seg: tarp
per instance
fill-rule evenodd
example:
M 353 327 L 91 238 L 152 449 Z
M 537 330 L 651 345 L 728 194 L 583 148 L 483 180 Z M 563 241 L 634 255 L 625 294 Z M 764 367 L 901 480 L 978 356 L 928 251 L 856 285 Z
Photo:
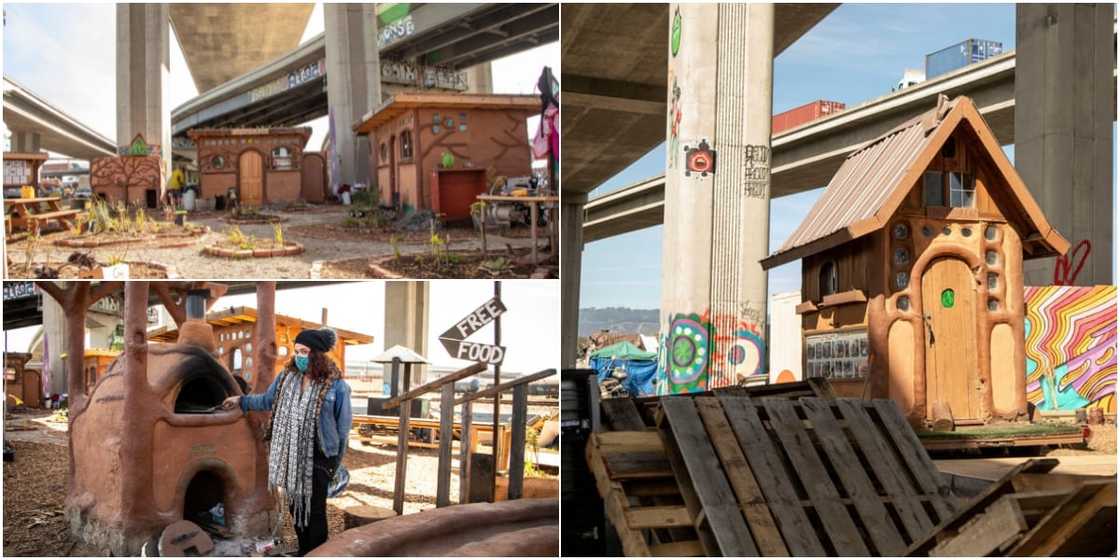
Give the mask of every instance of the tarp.
M 640 349 L 632 343 L 627 341 L 622 341 L 615 344 L 599 349 L 590 354 L 590 358 L 611 358 L 623 360 L 657 360 L 657 353 L 644 351 Z
M 621 368 L 627 373 L 627 377 L 622 380 L 622 385 L 631 396 L 640 396 L 656 394 L 655 380 L 658 368 L 655 354 L 653 359 L 637 359 L 633 360 L 619 359 L 614 359 L 609 356 L 591 358 L 590 363 L 591 367 L 596 370 L 598 378 L 600 382 L 608 378 L 617 368 Z

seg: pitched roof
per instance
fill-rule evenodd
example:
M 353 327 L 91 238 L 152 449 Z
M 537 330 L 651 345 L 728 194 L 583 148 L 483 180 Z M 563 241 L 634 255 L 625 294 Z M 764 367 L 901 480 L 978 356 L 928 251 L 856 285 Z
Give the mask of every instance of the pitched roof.
M 205 318 L 207 322 L 215 327 L 219 327 L 246 324 L 254 324 L 257 319 L 257 310 L 251 307 L 243 306 L 236 306 L 224 310 L 208 312 Z M 331 327 L 337 334 L 340 341 L 345 345 L 353 345 L 368 344 L 373 342 L 373 336 L 343 329 Z M 281 314 L 275 313 L 276 324 L 304 329 L 322 328 L 321 324 Z M 161 327 L 148 333 L 148 340 L 174 343 L 178 338 L 178 329 L 172 325 Z
M 836 246 L 885 227 L 940 147 L 962 121 L 967 121 L 980 139 L 980 143 L 1008 184 L 1032 227 L 1039 233 L 1046 247 L 1055 254 L 1064 254 L 1070 245 L 1046 220 L 1036 202 L 1004 153 L 994 135 L 969 98 L 961 96 L 951 101 L 941 95 L 936 107 L 900 125 L 852 152 L 829 182 L 826 190 L 816 202 L 807 216 L 778 251 L 761 261 L 763 268 L 768 269 Z

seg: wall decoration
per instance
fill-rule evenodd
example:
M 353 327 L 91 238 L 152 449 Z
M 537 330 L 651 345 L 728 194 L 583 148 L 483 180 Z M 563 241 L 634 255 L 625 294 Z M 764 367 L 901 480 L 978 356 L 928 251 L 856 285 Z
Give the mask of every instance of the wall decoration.
M 1080 408 L 1102 408 L 1108 413 L 1116 413 L 1116 377 L 1117 371 L 1116 344 L 1117 290 L 1115 286 L 1076 287 L 1071 286 L 1025 287 L 1027 399 L 1041 410 L 1074 410 Z
M 679 130 L 682 114 L 680 108 L 681 88 L 679 87 L 675 76 L 671 76 L 670 83 L 672 83 L 671 92 L 670 109 L 668 117 L 670 125 L 667 165 L 670 169 L 676 167 L 677 160 L 680 156 Z
M 844 378 L 862 378 L 868 374 L 869 341 L 866 330 L 850 331 L 805 336 L 806 377 L 823 377 L 831 379 Z
M 663 348 L 666 354 L 666 384 L 668 393 L 675 394 L 703 391 L 707 389 L 707 371 L 710 354 L 709 329 L 707 323 L 701 323 L 701 316 L 694 315 L 677 315 L 670 324 L 667 343 Z
M 770 189 L 770 172 L 771 168 L 770 147 L 763 145 L 747 145 L 745 149 L 744 177 L 743 182 L 744 195 L 753 198 L 768 198 Z
M 709 175 L 714 175 L 716 168 L 716 153 L 704 138 L 695 148 L 685 144 L 683 149 L 685 153 L 685 177 L 691 176 L 694 172 L 702 177 L 706 177 Z
M 682 20 L 678 6 L 674 13 L 670 39 L 671 53 L 673 57 L 677 56 L 680 48 L 682 35 Z
M 658 394 L 673 394 L 688 393 L 735 385 L 746 377 L 765 373 L 765 345 L 762 324 L 757 318 L 758 313 L 744 305 L 740 312 L 714 315 L 708 310 L 701 314 L 677 314 L 672 316 L 667 333 L 662 335 L 659 370 L 661 374 L 658 384 Z

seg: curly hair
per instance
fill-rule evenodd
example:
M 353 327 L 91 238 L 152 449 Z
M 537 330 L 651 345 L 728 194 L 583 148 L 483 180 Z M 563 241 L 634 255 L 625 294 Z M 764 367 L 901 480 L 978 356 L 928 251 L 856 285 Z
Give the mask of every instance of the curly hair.
M 330 377 L 332 370 L 332 366 L 338 367 L 328 354 L 314 350 L 311 350 L 309 354 L 309 364 L 306 374 L 310 376 L 311 381 L 315 382 L 324 381 Z M 295 365 L 295 355 L 293 355 L 287 366 L 293 370 L 298 371 Z

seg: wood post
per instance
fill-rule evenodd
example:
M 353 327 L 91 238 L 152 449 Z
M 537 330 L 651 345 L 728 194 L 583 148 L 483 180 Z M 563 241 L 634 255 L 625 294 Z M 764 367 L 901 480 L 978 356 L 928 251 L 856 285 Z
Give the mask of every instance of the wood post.
M 399 406 L 398 442 L 393 507 L 398 515 L 403 515 L 403 508 L 405 493 L 406 469 L 408 449 L 409 424 L 411 405 Z M 408 392 L 410 384 L 411 363 L 404 364 L 403 391 Z M 401 362 L 399 358 L 394 358 L 392 367 L 394 379 L 399 377 Z
M 447 383 L 442 387 L 441 394 L 439 444 L 438 474 L 436 498 L 436 507 L 442 507 L 450 505 L 451 450 L 453 438 L 452 430 L 454 421 L 454 383 Z M 406 401 L 401 408 L 408 408 L 411 403 Z
M 256 291 L 257 301 L 257 316 L 255 324 L 255 338 L 254 342 L 256 373 L 254 384 L 255 392 L 265 392 L 271 383 L 275 374 L 275 370 L 277 354 L 276 343 L 275 293 L 276 287 L 276 282 L 258 282 Z
M 511 426 L 509 476 L 508 499 L 512 500 L 522 498 L 524 471 L 524 455 L 526 439 L 526 423 L 528 388 L 527 384 L 521 384 L 513 388 L 513 398 Z
M 461 412 L 460 457 L 460 470 L 459 477 L 460 481 L 459 498 L 459 504 L 469 503 L 471 471 L 470 467 L 471 463 L 470 456 L 474 449 L 475 436 L 472 425 L 473 417 L 473 403 L 469 401 L 464 403 Z

